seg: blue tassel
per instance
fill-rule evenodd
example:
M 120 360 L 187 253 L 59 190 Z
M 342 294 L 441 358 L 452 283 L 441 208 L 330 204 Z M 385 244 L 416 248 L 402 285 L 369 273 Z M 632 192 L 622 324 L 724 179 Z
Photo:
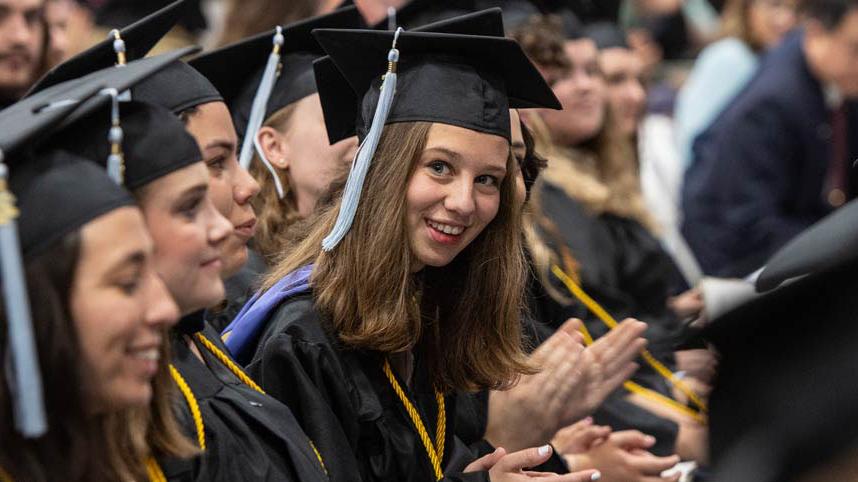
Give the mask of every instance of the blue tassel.
M 272 52 L 269 56 L 263 75 L 253 101 L 239 157 L 239 163 L 245 169 L 249 168 L 254 148 L 265 166 L 274 179 L 276 190 L 280 199 L 284 198 L 284 191 L 276 172 L 264 154 L 256 138 L 258 132 L 264 121 L 268 103 L 276 81 L 279 76 L 279 70 L 282 47 L 285 41 L 282 31 L 282 27 L 277 26 L 273 41 L 273 47 Z
M 111 96 L 111 127 L 108 133 L 108 141 L 112 147 L 106 163 L 107 173 L 118 185 L 124 185 L 124 173 L 125 169 L 124 160 L 124 156 L 122 150 L 122 145 L 124 134 L 120 124 L 119 95 L 116 89 L 105 89 L 100 93 Z
M 45 434 L 48 428 L 44 405 L 42 383 L 36 346 L 33 331 L 17 228 L 15 220 L 18 214 L 13 196 L 7 189 L 7 167 L 3 162 L 3 154 L 0 150 L 0 269 L 2 269 L 3 293 L 7 322 L 10 361 L 6 367 L 12 401 L 16 429 L 26 438 L 36 438 Z
M 379 99 L 369 132 L 357 151 L 345 186 L 338 216 L 335 224 L 332 230 L 322 242 L 323 251 L 331 251 L 339 244 L 351 228 L 360 200 L 364 182 L 369 168 L 376 151 L 394 99 L 397 81 L 396 65 L 399 60 L 399 51 L 395 48 L 398 38 L 403 29 L 399 27 L 395 32 L 392 49 L 388 53 L 389 66 L 381 86 Z

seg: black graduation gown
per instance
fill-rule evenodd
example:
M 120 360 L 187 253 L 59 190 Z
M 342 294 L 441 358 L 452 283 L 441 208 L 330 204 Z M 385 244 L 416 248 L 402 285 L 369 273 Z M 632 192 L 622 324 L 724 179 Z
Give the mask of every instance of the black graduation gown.
M 679 428 L 675 422 L 658 416 L 626 400 L 628 393 L 621 387 L 607 399 L 592 416 L 596 424 L 610 426 L 615 431 L 634 429 L 655 437 L 656 443 L 649 450 L 656 455 L 667 456 L 675 453 L 675 446 Z M 527 296 L 527 303 L 531 319 L 526 320 L 525 332 L 534 347 L 546 341 L 566 319 L 573 317 L 585 320 L 586 325 L 594 336 L 601 336 L 608 331 L 601 322 L 593 317 L 580 303 L 574 303 L 569 306 L 563 306 L 551 297 L 533 273 L 529 278 Z M 643 369 L 634 375 L 635 381 L 664 395 L 670 395 L 670 389 L 667 383 L 651 370 Z
M 205 361 L 205 365 L 193 354 L 176 329 L 173 338 L 173 363 L 190 387 L 199 405 L 205 427 L 206 451 L 192 463 L 193 481 L 300 481 L 304 482 L 327 481 L 327 477 L 310 444 L 310 440 L 303 432 L 288 407 L 269 396 L 259 393 L 242 382 L 206 348 L 196 341 L 197 346 Z M 199 331 L 225 353 L 228 353 L 214 330 L 203 322 L 201 312 L 182 320 L 179 327 L 185 334 Z M 197 432 L 186 401 L 180 394 L 178 402 L 180 417 L 186 433 L 195 441 Z M 186 479 L 189 466 L 169 461 L 163 464 L 168 480 Z
M 287 404 L 292 410 L 325 459 L 333 481 L 435 481 L 434 473 L 425 450 L 410 419 L 383 372 L 383 358 L 379 353 L 343 349 L 323 328 L 325 321 L 315 308 L 311 292 L 288 298 L 272 311 L 261 335 L 248 371 L 268 393 Z M 448 481 L 488 481 L 487 472 L 464 474 L 459 472 L 476 457 L 456 435 L 456 395 L 447 395 L 445 449 L 442 465 Z M 427 372 L 416 355 L 411 387 L 399 382 L 417 408 L 432 439 L 436 432 L 437 405 Z
M 545 182 L 540 192 L 543 214 L 557 226 L 561 239 L 548 235 L 544 236 L 549 245 L 553 246 L 562 241 L 579 263 L 582 288 L 612 315 L 618 321 L 628 317 L 634 317 L 649 324 L 645 335 L 649 342 L 648 349 L 661 361 L 669 366 L 674 365 L 673 350 L 682 341 L 683 329 L 681 322 L 667 307 L 667 300 L 671 294 L 671 281 L 675 279 L 676 266 L 657 240 L 641 225 L 635 221 L 608 214 L 592 215 L 576 200 L 569 197 L 559 188 Z M 539 320 L 556 327 L 570 317 L 581 317 L 583 308 L 577 302 L 568 307 L 562 308 L 555 318 Z M 606 333 L 607 327 L 584 309 L 586 325 L 596 339 Z M 566 294 L 566 288 L 557 280 L 552 278 L 555 288 Z

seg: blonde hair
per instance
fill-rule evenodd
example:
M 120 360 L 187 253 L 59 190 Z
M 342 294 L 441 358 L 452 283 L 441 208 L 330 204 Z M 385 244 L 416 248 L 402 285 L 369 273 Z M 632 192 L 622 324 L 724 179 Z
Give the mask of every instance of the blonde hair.
M 657 232 L 657 224 L 646 206 L 641 190 L 638 166 L 629 142 L 622 137 L 607 108 L 605 123 L 599 133 L 591 140 L 575 147 L 559 146 L 553 142 L 547 126 L 538 115 L 527 116 L 527 122 L 533 132 L 537 150 L 550 160 L 548 166 L 543 173 L 543 180 L 563 190 L 566 195 L 581 202 L 587 211 L 594 215 L 607 213 L 634 220 L 653 232 Z M 538 199 L 538 189 L 535 195 Z
M 425 122 L 392 123 L 386 127 L 365 182 L 363 194 L 350 232 L 332 252 L 320 252 L 321 242 L 335 223 L 340 203 L 339 199 L 300 224 L 290 235 L 301 238 L 292 245 L 262 285 L 266 290 L 284 276 L 302 266 L 314 263 L 312 278 L 316 307 L 330 319 L 328 328 L 347 347 L 391 354 L 413 349 L 421 342 L 430 372 L 437 387 L 445 391 L 506 388 L 517 379 L 518 374 L 531 372 L 523 351 L 520 321 L 525 271 L 521 241 L 520 208 L 515 200 L 514 176 L 507 176 L 501 184 L 501 201 L 497 215 L 476 239 L 448 265 L 440 268 L 426 267 L 419 276 L 411 273 L 413 259 L 406 222 L 406 193 L 411 177 L 422 154 L 432 124 Z M 508 173 L 518 167 L 511 153 L 507 162 Z
M 249 171 L 261 188 L 259 195 L 254 198 L 252 205 L 258 217 L 257 230 L 253 241 L 255 249 L 270 263 L 281 255 L 288 228 L 300 219 L 295 195 L 289 184 L 288 178 L 282 170 L 274 168 L 276 172 L 284 191 L 284 197 L 280 199 L 270 172 L 264 167 L 255 153 Z M 288 128 L 298 103 L 293 103 L 278 111 L 268 118 L 264 125 L 284 133 Z

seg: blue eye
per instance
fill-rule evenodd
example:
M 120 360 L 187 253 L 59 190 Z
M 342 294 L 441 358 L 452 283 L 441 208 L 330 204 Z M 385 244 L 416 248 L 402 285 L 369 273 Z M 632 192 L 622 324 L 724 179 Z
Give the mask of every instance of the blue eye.
M 481 175 L 474 180 L 479 184 L 489 186 L 499 186 L 499 180 L 497 177 L 490 175 Z

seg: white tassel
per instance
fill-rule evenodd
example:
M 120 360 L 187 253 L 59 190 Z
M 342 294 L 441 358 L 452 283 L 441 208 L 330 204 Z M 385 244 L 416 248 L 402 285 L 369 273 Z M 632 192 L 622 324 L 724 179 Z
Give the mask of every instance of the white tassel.
M 397 81 L 396 65 L 399 60 L 399 51 L 395 48 L 398 38 L 403 29 L 399 27 L 395 32 L 392 49 L 388 53 L 389 67 L 381 86 L 379 98 L 369 132 L 360 146 L 354 160 L 345 186 L 337 219 L 333 229 L 323 241 L 322 245 L 323 251 L 330 251 L 334 249 L 350 230 L 359 204 L 364 182 L 369 168 L 376 151 L 394 99 Z
M 11 395 L 14 416 L 15 428 L 26 438 L 36 438 L 45 434 L 48 428 L 43 398 L 43 390 L 36 345 L 33 334 L 32 323 L 17 228 L 15 219 L 18 215 L 13 196 L 7 189 L 7 167 L 3 162 L 3 154 L 0 150 L 0 269 L 2 270 L 3 294 L 8 327 L 8 360 L 4 360 L 5 369 Z
M 245 169 L 249 168 L 252 157 L 256 134 L 263 123 L 268 102 L 278 75 L 281 48 L 285 41 L 282 32 L 282 27 L 278 26 L 273 39 L 274 46 L 267 63 L 261 81 L 254 98 L 249 116 L 247 129 L 244 136 L 239 158 L 240 165 Z M 266 168 L 272 169 L 270 165 L 266 164 Z
M 124 160 L 124 156 L 122 150 L 122 145 L 124 134 L 120 124 L 119 99 L 119 95 L 116 89 L 103 89 L 102 94 L 111 96 L 111 127 L 108 133 L 108 141 L 111 147 L 111 152 L 108 157 L 106 164 L 107 172 L 110 178 L 120 185 L 124 185 L 124 173 L 125 169 Z

